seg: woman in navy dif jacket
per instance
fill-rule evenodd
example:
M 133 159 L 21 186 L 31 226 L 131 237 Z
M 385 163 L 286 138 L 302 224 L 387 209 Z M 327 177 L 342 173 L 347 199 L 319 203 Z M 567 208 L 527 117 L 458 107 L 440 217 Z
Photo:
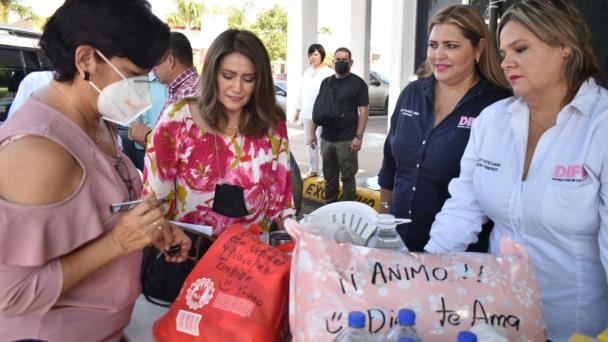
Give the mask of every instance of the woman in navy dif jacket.
M 384 157 L 378 180 L 381 187 L 381 212 L 389 212 L 399 218 L 410 218 L 412 223 L 400 226 L 398 230 L 410 251 L 422 251 L 429 238 L 430 227 L 435 217 L 449 196 L 448 187 L 450 180 L 458 176 L 460 171 L 460 160 L 469 138 L 471 124 L 484 108 L 501 99 L 511 96 L 511 92 L 506 89 L 508 84 L 500 68 L 496 47 L 484 21 L 474 8 L 464 5 L 452 5 L 444 8 L 434 15 L 429 26 L 430 32 L 427 53 L 427 76 L 409 84 L 401 93 L 391 119 L 391 127 L 384 146 Z M 487 234 L 484 234 L 476 245 L 470 245 L 470 251 L 487 251 Z

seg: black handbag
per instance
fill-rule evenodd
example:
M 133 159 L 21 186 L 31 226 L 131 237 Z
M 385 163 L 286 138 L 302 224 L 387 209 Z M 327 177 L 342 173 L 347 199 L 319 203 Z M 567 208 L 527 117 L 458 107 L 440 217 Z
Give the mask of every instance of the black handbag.
M 140 278 L 142 286 L 142 292 L 145 298 L 150 302 L 160 306 L 169 307 L 178 295 L 181 288 L 186 278 L 196 264 L 209 248 L 213 241 L 207 235 L 193 233 L 186 231 L 185 232 L 192 240 L 192 246 L 188 254 L 188 260 L 181 263 L 176 263 L 166 262 L 163 254 L 157 249 L 151 246 L 144 248 Z
M 332 86 L 335 76 L 331 76 L 322 81 L 319 92 L 315 100 L 312 117 L 314 123 L 320 126 L 324 126 L 331 125 L 344 116 L 339 106 L 339 104 L 334 98 Z

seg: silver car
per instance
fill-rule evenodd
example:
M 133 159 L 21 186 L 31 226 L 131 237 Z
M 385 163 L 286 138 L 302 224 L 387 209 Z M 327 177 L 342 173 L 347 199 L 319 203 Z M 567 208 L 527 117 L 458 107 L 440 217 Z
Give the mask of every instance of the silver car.
M 370 79 L 368 83 L 369 105 L 369 109 L 370 115 L 386 115 L 388 110 L 388 103 L 389 81 L 377 71 L 370 71 Z M 280 80 L 274 80 L 276 103 L 284 112 L 286 112 L 287 92 L 287 82 Z
M 386 115 L 388 111 L 388 103 L 389 83 L 388 79 L 378 72 L 374 71 L 370 71 L 368 86 L 369 102 L 369 111 L 370 115 Z
M 287 112 L 286 106 L 287 104 L 287 82 L 278 80 L 279 81 L 274 81 L 275 93 L 276 103 L 286 114 Z

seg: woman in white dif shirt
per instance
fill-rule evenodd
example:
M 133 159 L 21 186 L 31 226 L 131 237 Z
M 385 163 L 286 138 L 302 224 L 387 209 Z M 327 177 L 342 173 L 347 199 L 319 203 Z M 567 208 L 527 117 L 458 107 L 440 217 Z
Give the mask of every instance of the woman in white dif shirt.
M 326 54 L 322 44 L 312 44 L 308 49 L 308 57 L 310 66 L 305 72 L 302 77 L 299 97 L 294 121 L 302 120 L 304 126 L 305 136 L 305 142 L 307 146 L 308 156 L 308 161 L 310 168 L 308 172 L 304 177 L 305 178 L 318 175 L 319 169 L 319 151 L 317 146 L 311 144 L 311 138 L 314 134 L 318 136 L 317 132 L 312 132 L 313 128 L 318 131 L 320 128 L 313 124 L 312 117 L 312 113 L 314 104 L 319 91 L 321 82 L 326 78 L 334 74 L 334 70 L 330 68 L 323 62 Z M 320 137 L 316 138 L 320 141 Z
M 483 223 L 490 219 L 496 222 L 490 238 L 490 250 L 497 255 L 500 238 L 506 235 L 525 246 L 535 266 L 550 340 L 564 341 L 575 332 L 595 336 L 608 326 L 608 131 L 608 92 L 596 84 L 595 79 L 602 74 L 594 53 L 592 35 L 581 13 L 567 0 L 547 1 L 522 1 L 510 7 L 502 17 L 498 30 L 500 51 L 504 58 L 501 65 L 512 86 L 515 96 L 498 102 L 486 108 L 474 123 L 469 141 L 461 162 L 461 174 L 449 186 L 451 197 L 444 205 L 432 227 L 431 239 L 424 249 L 430 252 L 464 251 L 469 244 L 475 241 Z

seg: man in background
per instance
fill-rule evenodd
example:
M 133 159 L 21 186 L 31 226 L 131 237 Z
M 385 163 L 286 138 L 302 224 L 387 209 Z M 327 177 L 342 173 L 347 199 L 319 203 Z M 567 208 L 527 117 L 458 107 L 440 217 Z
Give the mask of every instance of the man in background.
M 35 71 L 28 74 L 23 79 L 19 85 L 18 90 L 15 95 L 11 104 L 9 111 L 7 115 L 6 121 L 16 112 L 31 95 L 35 91 L 42 87 L 47 85 L 52 80 L 53 76 L 53 72 L 45 70 L 46 71 Z
M 129 137 L 133 137 L 131 138 L 123 137 L 123 141 L 127 141 L 132 144 L 131 151 L 125 151 L 128 146 L 127 144 L 123 144 L 123 150 L 133 161 L 136 167 L 141 171 L 143 171 L 147 135 L 155 125 L 160 115 L 168 97 L 168 88 L 158 80 L 153 72 L 148 73 L 150 84 L 151 97 L 152 103 L 152 107 L 141 115 L 131 126 L 129 129 Z M 138 138 L 143 135 L 143 139 L 136 140 L 132 138 Z
M 129 130 L 129 137 L 141 146 L 145 147 L 146 143 L 147 137 L 160 117 L 168 107 L 184 96 L 196 95 L 199 81 L 199 75 L 193 63 L 193 54 L 191 45 L 188 39 L 184 34 L 177 32 L 171 32 L 170 39 L 169 48 L 163 61 L 153 69 L 156 80 L 167 86 L 168 92 L 168 96 L 161 109 L 157 114 L 153 122 L 137 122 L 133 124 Z M 145 148 L 137 155 L 141 155 L 142 165 L 145 152 Z
M 335 75 L 326 78 L 321 85 L 321 90 L 326 85 L 331 88 L 333 98 L 338 104 L 342 117 L 322 126 L 321 139 L 321 152 L 324 177 L 326 181 L 325 198 L 327 203 L 332 203 L 338 201 L 340 179 L 343 185 L 343 201 L 356 201 L 356 181 L 355 176 L 358 171 L 358 153 L 361 148 L 368 117 L 369 106 L 369 99 L 367 83 L 360 77 L 350 72 L 353 63 L 350 50 L 342 46 L 335 51 L 334 62 Z M 309 138 L 312 146 L 316 145 L 318 139 L 314 133 Z M 316 124 L 313 124 L 312 132 L 316 132 Z

